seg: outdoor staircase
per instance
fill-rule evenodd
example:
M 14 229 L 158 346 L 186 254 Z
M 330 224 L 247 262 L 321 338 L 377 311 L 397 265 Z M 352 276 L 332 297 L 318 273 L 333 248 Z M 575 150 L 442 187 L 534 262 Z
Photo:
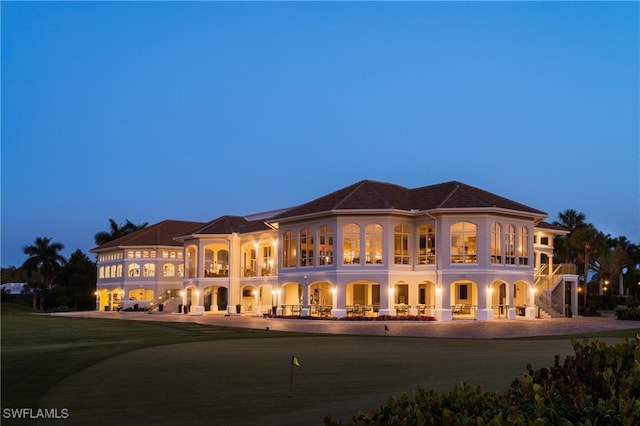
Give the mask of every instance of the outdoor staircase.
M 148 312 L 151 313 L 160 311 L 160 305 L 163 305 L 163 312 L 170 312 L 172 305 L 176 305 L 175 307 L 176 309 L 178 304 L 182 299 L 180 294 L 180 290 L 169 290 L 160 294 L 160 296 L 150 303 Z
M 541 318 L 556 317 L 561 317 L 565 315 L 565 305 L 566 301 L 563 301 L 562 294 L 563 288 L 559 285 L 563 283 L 565 274 L 575 274 L 575 265 L 569 264 L 561 264 L 555 265 L 551 274 L 549 274 L 548 265 L 544 263 L 536 272 L 534 278 L 534 287 L 536 291 L 536 305 Z

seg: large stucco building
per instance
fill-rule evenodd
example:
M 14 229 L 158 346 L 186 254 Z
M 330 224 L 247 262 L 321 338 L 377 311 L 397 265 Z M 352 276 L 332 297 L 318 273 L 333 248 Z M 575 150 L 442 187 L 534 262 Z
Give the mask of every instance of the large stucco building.
M 552 265 L 553 238 L 567 231 L 543 221 L 546 213 L 469 185 L 454 181 L 412 189 L 389 183 L 364 180 L 298 206 L 249 216 L 224 216 L 207 223 L 166 220 L 92 249 L 98 257 L 97 308 L 101 310 L 139 308 L 196 314 L 220 313 L 261 315 L 267 313 L 288 316 L 369 316 L 426 315 L 444 321 L 460 318 L 483 320 L 502 318 L 554 316 L 577 312 L 578 295 L 577 276 L 572 265 Z

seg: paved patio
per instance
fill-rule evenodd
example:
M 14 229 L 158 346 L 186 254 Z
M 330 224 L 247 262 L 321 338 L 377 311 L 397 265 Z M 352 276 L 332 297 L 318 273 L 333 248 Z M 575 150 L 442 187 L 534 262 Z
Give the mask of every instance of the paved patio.
M 518 317 L 514 320 L 499 319 L 492 321 L 458 320 L 450 322 L 424 321 L 361 321 L 327 320 L 274 319 L 244 315 L 229 315 L 211 314 L 199 315 L 162 313 L 122 312 L 101 312 L 90 311 L 86 312 L 55 313 L 51 315 L 62 316 L 129 320 L 188 322 L 221 326 L 257 329 L 267 329 L 277 331 L 289 331 L 315 333 L 340 334 L 385 335 L 385 324 L 388 328 L 387 336 L 454 338 L 473 338 L 484 339 L 545 336 L 550 335 L 570 335 L 612 330 L 633 329 L 640 331 L 640 322 L 617 320 L 611 312 L 604 312 L 602 317 L 582 317 L 542 319 L 529 319 Z

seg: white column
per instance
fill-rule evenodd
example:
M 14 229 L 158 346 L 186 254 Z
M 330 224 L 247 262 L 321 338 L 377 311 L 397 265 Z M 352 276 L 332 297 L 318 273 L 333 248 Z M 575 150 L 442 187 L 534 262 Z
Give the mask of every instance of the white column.
M 491 309 L 492 289 L 490 284 L 487 284 L 483 286 L 483 288 L 478 290 L 478 305 L 477 320 L 493 320 L 493 309 Z
M 386 291 L 381 289 L 380 299 L 381 297 L 379 315 L 387 315 L 394 316 L 396 315 L 396 311 L 393 307 L 395 289 L 393 285 L 388 283 Z
M 527 300 L 528 300 L 527 305 L 527 307 L 525 311 L 525 316 L 528 318 L 535 318 L 536 316 L 535 292 L 535 289 L 532 284 L 529 288 L 528 290 L 529 292 Z

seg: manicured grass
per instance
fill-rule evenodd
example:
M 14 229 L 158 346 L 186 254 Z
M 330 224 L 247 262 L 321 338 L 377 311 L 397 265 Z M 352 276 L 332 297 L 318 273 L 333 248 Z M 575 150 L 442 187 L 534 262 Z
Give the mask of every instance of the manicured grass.
M 480 384 L 487 390 L 505 390 L 514 378 L 522 374 L 529 361 L 536 368 L 552 365 L 555 354 L 562 356 L 573 353 L 568 338 L 483 340 L 313 335 L 226 328 L 188 323 L 147 322 L 67 318 L 61 317 L 8 314 L 3 304 L 2 329 L 2 407 L 67 408 L 71 416 L 64 424 L 265 424 L 292 425 L 319 424 L 326 413 L 345 419 L 363 409 L 379 405 L 389 396 L 411 391 L 418 386 L 444 391 L 461 382 Z M 608 340 L 634 336 L 634 330 L 599 335 Z M 293 389 L 290 393 L 291 357 L 295 353 L 303 367 L 293 369 Z

